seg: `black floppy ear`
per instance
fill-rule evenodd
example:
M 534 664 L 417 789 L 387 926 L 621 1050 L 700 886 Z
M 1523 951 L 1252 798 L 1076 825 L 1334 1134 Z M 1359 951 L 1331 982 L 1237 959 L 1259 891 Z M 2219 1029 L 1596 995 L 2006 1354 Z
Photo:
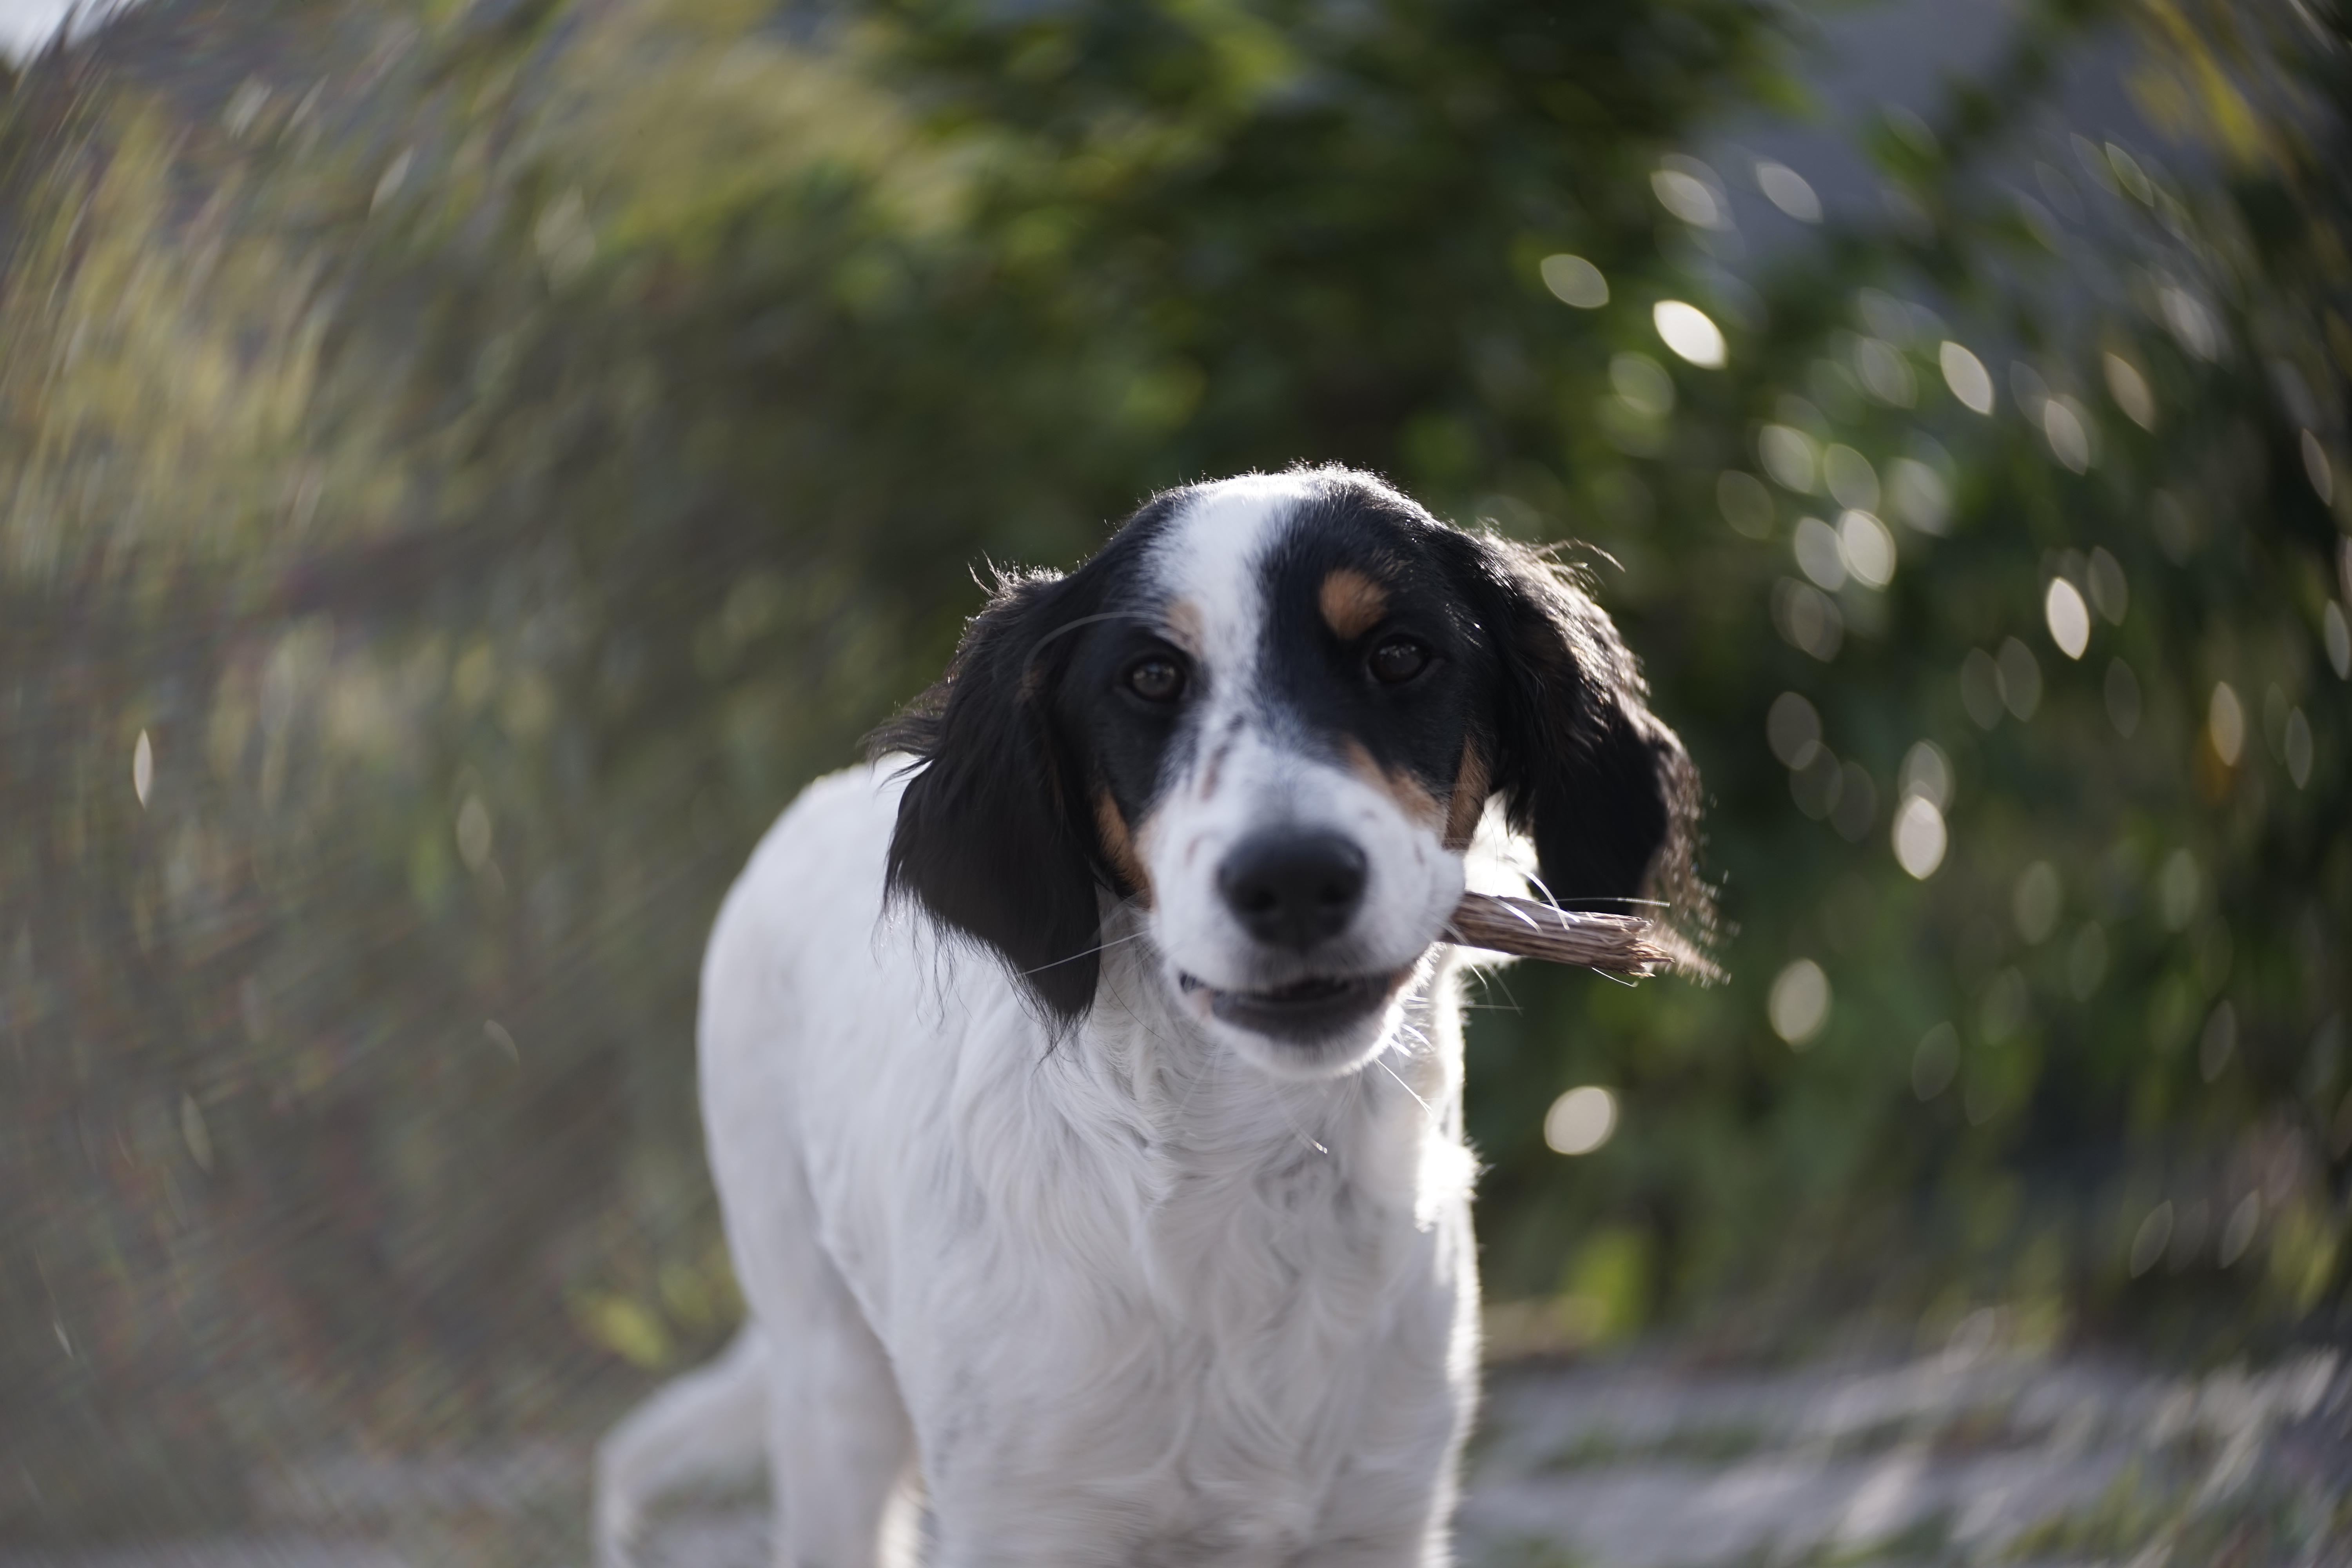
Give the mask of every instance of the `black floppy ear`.
M 1091 1005 L 1097 980 L 1099 925 L 1093 837 L 1076 809 L 1085 795 L 1053 731 L 1051 700 L 1067 643 L 1053 635 L 1079 616 L 1073 579 L 1042 576 L 1002 581 L 996 597 L 971 625 L 946 674 L 903 714 L 869 738 L 869 754 L 908 752 L 920 766 L 905 789 L 887 859 L 887 897 L 911 896 L 937 921 L 996 950 L 1027 994 L 1063 1028 L 1075 1024 Z
M 1713 923 L 1711 900 L 1694 867 L 1699 795 L 1697 773 L 1677 735 L 1648 710 L 1646 683 L 1610 620 L 1565 571 L 1532 550 L 1491 537 L 1472 541 L 1479 555 L 1481 615 L 1499 664 L 1494 784 L 1505 795 L 1511 825 L 1533 839 L 1545 888 L 1565 908 L 1654 914 L 1703 942 Z M 1666 909 L 1636 909 L 1635 900 L 1655 900 Z

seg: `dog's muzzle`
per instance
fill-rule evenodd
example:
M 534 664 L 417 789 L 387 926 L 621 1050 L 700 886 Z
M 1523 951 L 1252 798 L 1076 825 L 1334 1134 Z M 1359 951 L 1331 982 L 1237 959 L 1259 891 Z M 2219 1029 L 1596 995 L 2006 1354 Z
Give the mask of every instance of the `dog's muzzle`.
M 1369 877 L 1366 854 L 1352 839 L 1328 829 L 1276 828 L 1251 835 L 1228 852 L 1217 871 L 1217 890 L 1235 921 L 1257 943 L 1286 958 L 1304 959 L 1305 976 L 1263 989 L 1217 988 L 1187 973 L 1180 977 L 1186 992 L 1208 992 L 1212 1015 L 1227 1025 L 1296 1045 L 1316 1045 L 1349 1030 L 1384 1006 L 1408 972 L 1315 973 L 1311 954 L 1347 934 L 1361 907 Z

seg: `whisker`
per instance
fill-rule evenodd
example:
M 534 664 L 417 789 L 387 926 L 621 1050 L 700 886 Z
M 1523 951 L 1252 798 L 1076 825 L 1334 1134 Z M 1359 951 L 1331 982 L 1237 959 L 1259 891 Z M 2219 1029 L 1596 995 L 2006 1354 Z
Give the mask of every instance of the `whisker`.
M 1481 968 L 1473 971 L 1478 980 L 1482 989 L 1490 992 L 1500 989 L 1507 1004 L 1500 1006 L 1490 1004 L 1480 1005 L 1482 1010 L 1507 1011 L 1516 1014 L 1523 1014 L 1525 1010 L 1509 989 L 1506 976 L 1501 972 Z
M 1139 611 L 1129 610 L 1112 610 L 1078 617 L 1060 625 L 1045 633 L 1031 647 L 1024 660 L 1023 674 L 1024 683 L 1039 656 L 1051 642 L 1066 633 L 1080 629 L 1090 625 L 1112 621 L 1134 621 L 1150 623 L 1153 618 Z
M 1383 1059 L 1376 1058 L 1375 1062 L 1427 1113 L 1435 1114 L 1429 1104 Z
M 1014 972 L 1022 977 L 1031 976 L 1060 965 L 1095 956 L 1114 947 L 1134 942 L 1144 940 L 1149 932 L 1138 931 L 1127 936 L 1098 942 L 1093 946 L 1058 960 Z
M 1296 1136 L 1305 1144 L 1319 1154 L 1328 1156 L 1330 1151 L 1325 1144 L 1310 1137 L 1292 1114 L 1286 1098 L 1278 1090 L 1273 1097 L 1273 1102 Z
M 1594 895 L 1581 895 L 1573 900 L 1577 905 L 1601 904 L 1654 908 L 1671 908 L 1671 901 L 1627 896 Z M 1523 874 L 1531 889 L 1539 894 L 1540 901 L 1563 910 L 1567 907 L 1537 871 L 1529 870 Z

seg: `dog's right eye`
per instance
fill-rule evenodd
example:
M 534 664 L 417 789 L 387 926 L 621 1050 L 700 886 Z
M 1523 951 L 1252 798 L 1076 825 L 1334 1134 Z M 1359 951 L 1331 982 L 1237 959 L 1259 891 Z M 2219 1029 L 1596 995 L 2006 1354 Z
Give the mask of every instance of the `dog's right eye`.
M 1409 638 L 1394 637 L 1383 642 L 1372 651 L 1369 663 L 1373 677 L 1384 685 L 1401 685 L 1419 675 L 1431 663 L 1432 656 L 1426 646 Z
M 1183 670 L 1174 660 L 1155 656 L 1139 661 L 1129 668 L 1125 679 L 1130 689 L 1148 701 L 1161 703 L 1173 701 L 1181 694 L 1185 682 Z

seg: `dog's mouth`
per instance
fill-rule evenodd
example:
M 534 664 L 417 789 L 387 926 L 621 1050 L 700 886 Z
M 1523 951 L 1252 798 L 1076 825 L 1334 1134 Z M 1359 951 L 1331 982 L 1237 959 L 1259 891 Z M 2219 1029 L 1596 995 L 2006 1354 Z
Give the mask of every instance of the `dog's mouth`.
M 1179 974 L 1181 986 L 1188 994 L 1206 993 L 1212 1013 L 1219 1021 L 1292 1044 L 1316 1046 L 1382 1009 L 1409 972 L 1349 976 L 1315 976 L 1267 990 L 1249 991 L 1216 988 L 1189 973 Z

